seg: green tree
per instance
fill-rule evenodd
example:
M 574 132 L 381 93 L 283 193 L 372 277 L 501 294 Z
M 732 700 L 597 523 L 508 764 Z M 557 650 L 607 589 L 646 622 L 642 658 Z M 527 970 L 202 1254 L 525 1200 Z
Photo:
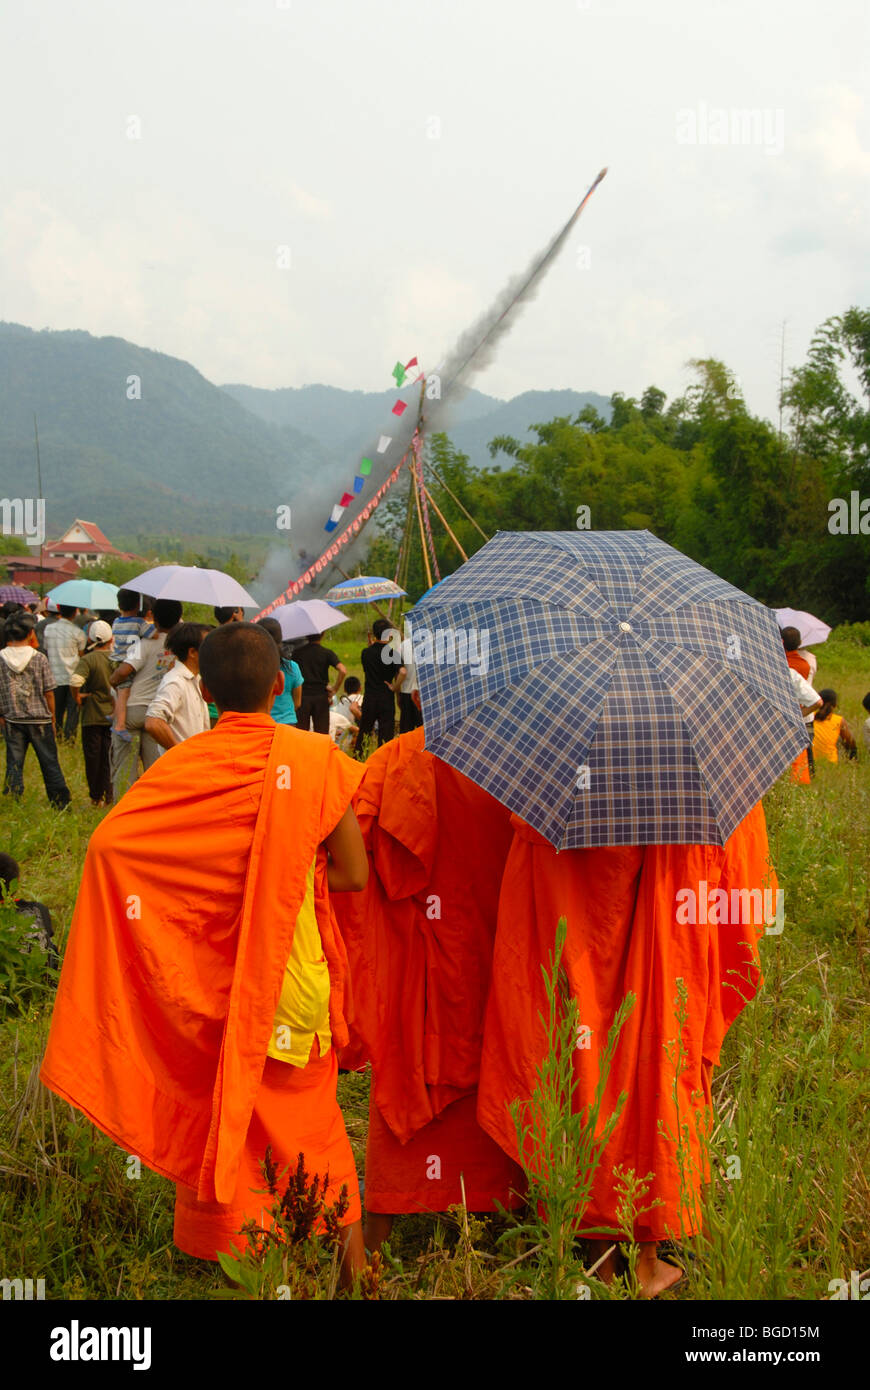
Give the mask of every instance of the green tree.
M 807 362 L 792 372 L 782 400 L 793 413 L 793 434 L 796 447 L 829 466 L 832 481 L 848 481 L 857 486 L 867 481 L 870 464 L 870 311 L 851 307 L 845 314 L 829 318 L 818 329 L 810 345 Z

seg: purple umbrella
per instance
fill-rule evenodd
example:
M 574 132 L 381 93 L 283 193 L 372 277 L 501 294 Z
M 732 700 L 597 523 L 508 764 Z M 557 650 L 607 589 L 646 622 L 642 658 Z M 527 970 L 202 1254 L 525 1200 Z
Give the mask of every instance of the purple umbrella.
M 196 566 L 164 565 L 152 569 L 135 578 L 124 582 L 124 587 L 156 599 L 167 598 L 213 606 L 228 607 L 257 608 L 258 604 L 236 580 L 220 571 Z
M 15 584 L 0 586 L 0 603 L 14 602 L 26 605 L 39 602 L 39 596 L 24 587 Z

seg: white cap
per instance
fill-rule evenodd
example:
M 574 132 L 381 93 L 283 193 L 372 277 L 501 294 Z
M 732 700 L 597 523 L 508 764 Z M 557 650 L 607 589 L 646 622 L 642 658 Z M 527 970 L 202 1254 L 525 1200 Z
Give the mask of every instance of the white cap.
M 100 645 L 112 640 L 113 634 L 111 626 L 106 622 L 102 620 L 96 620 L 89 625 L 88 634 L 90 640 Z

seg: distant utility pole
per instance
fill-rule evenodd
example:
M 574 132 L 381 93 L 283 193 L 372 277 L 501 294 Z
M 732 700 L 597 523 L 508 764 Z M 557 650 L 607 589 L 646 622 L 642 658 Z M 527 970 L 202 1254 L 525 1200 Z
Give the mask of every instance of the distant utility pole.
M 42 499 L 41 465 L 38 434 L 37 416 L 34 412 L 34 422 L 36 453 L 37 475 L 37 499 Z M 44 526 L 40 526 L 41 537 L 40 542 L 39 563 L 40 567 L 39 588 L 40 599 L 44 596 L 44 578 L 43 571 L 44 549 Z
M 785 333 L 787 320 L 783 319 L 781 330 L 780 376 L 779 409 L 779 441 L 782 442 L 783 416 L 784 367 L 785 355 Z

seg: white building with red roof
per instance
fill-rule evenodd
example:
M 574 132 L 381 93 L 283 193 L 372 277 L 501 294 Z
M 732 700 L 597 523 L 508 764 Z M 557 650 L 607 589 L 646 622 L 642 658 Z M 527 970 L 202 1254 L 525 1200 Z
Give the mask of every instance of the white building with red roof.
M 56 559 L 72 559 L 80 566 L 92 565 L 107 557 L 126 560 L 140 560 L 139 556 L 118 550 L 95 523 L 77 518 L 58 541 L 45 541 L 43 549 L 46 556 Z

